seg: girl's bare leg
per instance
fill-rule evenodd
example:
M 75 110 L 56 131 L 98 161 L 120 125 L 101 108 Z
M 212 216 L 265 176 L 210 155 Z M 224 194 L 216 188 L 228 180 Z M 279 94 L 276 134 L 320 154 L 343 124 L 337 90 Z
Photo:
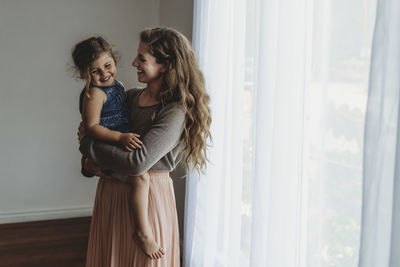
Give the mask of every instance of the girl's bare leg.
M 132 185 L 132 189 L 130 197 L 130 203 L 133 213 L 135 222 L 135 226 L 134 239 L 136 242 L 147 256 L 153 259 L 158 259 L 164 256 L 165 252 L 155 241 L 148 221 L 148 201 L 150 178 L 149 174 L 147 172 L 140 176 L 130 177 L 127 181 Z

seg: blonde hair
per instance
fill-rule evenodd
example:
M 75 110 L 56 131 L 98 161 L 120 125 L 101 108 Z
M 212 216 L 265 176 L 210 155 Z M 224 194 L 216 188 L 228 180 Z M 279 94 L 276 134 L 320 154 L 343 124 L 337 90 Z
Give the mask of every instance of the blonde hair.
M 210 98 L 205 89 L 205 82 L 204 77 L 201 71 L 195 54 L 189 42 L 186 37 L 177 31 L 171 28 L 155 28 L 143 30 L 140 34 L 140 40 L 148 45 L 150 54 L 155 57 L 158 64 L 167 63 L 169 67 L 164 76 L 163 83 L 160 93 L 161 107 L 171 102 L 176 101 L 181 103 L 186 113 L 182 138 L 181 156 L 185 158 L 185 162 L 186 166 L 202 171 L 208 161 L 206 152 L 207 146 L 207 140 L 211 138 L 210 130 L 211 118 L 210 110 L 209 106 Z

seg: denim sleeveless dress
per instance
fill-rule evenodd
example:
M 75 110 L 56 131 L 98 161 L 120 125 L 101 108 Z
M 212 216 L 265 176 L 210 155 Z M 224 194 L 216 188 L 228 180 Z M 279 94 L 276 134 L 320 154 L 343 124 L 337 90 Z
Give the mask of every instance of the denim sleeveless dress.
M 126 133 L 130 132 L 128 111 L 127 107 L 125 90 L 122 84 L 116 80 L 115 81 L 114 85 L 105 87 L 94 86 L 100 89 L 106 94 L 107 98 L 106 102 L 103 105 L 101 112 L 100 121 L 100 125 L 101 125 L 111 130 L 120 131 L 118 132 Z M 83 100 L 85 90 L 82 90 L 80 97 L 80 111 L 82 114 Z

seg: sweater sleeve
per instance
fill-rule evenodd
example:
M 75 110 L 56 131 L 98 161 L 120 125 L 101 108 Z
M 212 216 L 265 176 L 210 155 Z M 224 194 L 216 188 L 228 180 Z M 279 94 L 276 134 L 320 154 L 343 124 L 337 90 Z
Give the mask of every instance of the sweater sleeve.
M 96 164 L 106 169 L 110 169 L 117 172 L 119 176 L 123 175 L 128 176 L 137 176 L 142 174 L 148 170 L 169 152 L 174 148 L 179 145 L 185 118 L 185 113 L 182 107 L 177 103 L 171 103 L 160 110 L 148 132 L 142 138 L 142 148 L 130 152 L 118 146 L 103 142 L 91 139 L 90 137 L 86 137 L 81 141 L 80 150 L 82 154 L 91 160 Z

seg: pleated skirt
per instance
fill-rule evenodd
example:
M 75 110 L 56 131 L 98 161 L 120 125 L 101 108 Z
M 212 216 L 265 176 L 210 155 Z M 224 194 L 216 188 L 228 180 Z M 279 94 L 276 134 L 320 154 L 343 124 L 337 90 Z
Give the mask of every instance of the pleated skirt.
M 112 179 L 101 178 L 98 184 L 90 231 L 88 247 L 86 267 L 180 267 L 179 233 L 175 199 L 172 181 L 168 172 L 149 170 L 150 182 L 148 215 L 150 226 L 151 227 L 156 241 L 166 252 L 164 258 L 157 260 L 153 260 L 147 257 L 136 244 L 132 237 L 134 226 L 134 220 L 128 201 L 131 190 L 131 185 Z

